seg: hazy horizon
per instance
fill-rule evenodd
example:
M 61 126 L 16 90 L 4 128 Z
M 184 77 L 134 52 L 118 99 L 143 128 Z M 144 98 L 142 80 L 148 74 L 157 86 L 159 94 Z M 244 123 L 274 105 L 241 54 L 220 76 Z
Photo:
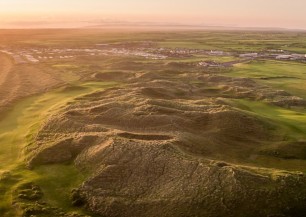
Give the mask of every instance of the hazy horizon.
M 115 0 L 111 1 L 101 0 L 90 0 L 86 1 L 78 0 L 68 0 L 64 2 L 59 0 L 30 0 L 26 1 L 18 0 L 0 0 L 0 28 L 43 27 L 81 27 L 101 24 L 105 23 L 112 24 L 138 23 L 143 22 L 176 24 L 183 25 L 217 26 L 234 27 L 252 27 L 302 29 L 306 29 L 306 15 L 303 10 L 306 6 L 306 2 L 301 0 L 295 0 L 294 2 L 287 0 L 282 0 L 278 1 L 274 0 L 267 1 L 261 0 L 251 2 L 242 0 L 234 0 L 230 1 L 222 0 L 211 1 L 203 0 L 164 0 L 166 1 L 158 0 L 148 2 L 137 0 L 127 0 L 123 1 Z

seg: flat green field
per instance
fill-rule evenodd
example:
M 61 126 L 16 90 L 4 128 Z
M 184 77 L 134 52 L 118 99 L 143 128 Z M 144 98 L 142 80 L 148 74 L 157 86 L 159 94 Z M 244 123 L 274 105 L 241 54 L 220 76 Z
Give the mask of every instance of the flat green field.
M 213 50 L 236 51 L 242 52 L 257 51 L 261 51 L 271 49 L 280 49 L 300 53 L 306 53 L 306 34 L 298 32 L 272 32 L 264 31 L 260 32 L 250 31 L 179 31 L 167 31 L 129 32 L 123 33 L 121 32 L 100 30 L 96 29 L 80 30 L 49 30 L 47 35 L 45 31 L 39 30 L 34 30 L 28 31 L 20 30 L 16 30 L 12 33 L 0 32 L 2 35 L 7 36 L 2 42 L 3 44 L 9 38 L 14 37 L 14 42 L 15 46 L 32 47 L 32 46 L 45 47 L 55 46 L 60 47 L 82 47 L 94 44 L 115 44 L 129 42 L 149 41 L 157 44 L 158 47 L 179 48 L 187 48 Z
M 170 38 L 171 34 L 167 34 L 163 41 L 158 43 L 159 47 L 180 48 L 189 48 L 202 49 L 213 50 L 236 51 L 242 52 L 255 51 L 261 51 L 271 49 L 279 49 L 286 50 L 299 53 L 306 53 L 306 40 L 305 34 L 296 33 L 276 32 L 256 32 L 234 31 L 217 32 L 206 32 L 180 33 L 172 34 L 173 38 Z

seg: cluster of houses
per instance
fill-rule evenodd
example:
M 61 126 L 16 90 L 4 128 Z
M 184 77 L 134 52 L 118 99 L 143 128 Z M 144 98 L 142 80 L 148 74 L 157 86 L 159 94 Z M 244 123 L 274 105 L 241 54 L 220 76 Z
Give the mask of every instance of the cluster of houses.
M 244 58 L 255 58 L 259 57 L 266 58 L 273 58 L 279 60 L 306 60 L 306 54 L 298 54 L 282 53 L 284 54 L 276 53 L 277 54 L 264 53 L 258 54 L 260 53 L 246 53 L 244 54 L 240 54 L 239 57 Z M 279 50 L 279 51 L 284 52 L 283 50 Z
M 212 50 L 206 54 L 209 54 L 207 55 L 216 56 L 226 56 L 231 54 L 229 53 L 227 53 L 223 51 L 221 51 L 215 50 L 217 51 Z
M 264 58 L 282 60 L 297 60 L 306 61 L 306 54 L 292 54 L 287 51 L 281 50 L 268 50 L 264 52 L 257 53 L 257 52 L 244 53 L 232 52 L 227 52 L 220 50 L 207 50 L 199 49 L 177 48 L 160 48 L 151 46 L 153 42 L 140 44 L 143 46 L 136 46 L 135 43 L 121 44 L 97 44 L 93 47 L 89 48 L 66 48 L 62 49 L 54 48 L 48 48 L 24 49 L 16 51 L 8 49 L 9 50 L 0 50 L 0 52 L 3 52 L 11 56 L 17 64 L 28 63 L 36 63 L 43 61 L 54 59 L 56 60 L 61 59 L 71 59 L 76 57 L 93 56 L 133 56 L 156 60 L 170 58 L 185 58 L 197 55 L 218 56 L 233 56 L 241 58 L 242 61 L 259 58 Z M 231 64 L 221 64 L 214 62 L 204 62 L 199 63 L 200 66 L 211 67 L 227 66 Z
M 30 62 L 34 63 L 38 63 L 39 61 L 39 60 L 35 58 L 31 55 L 27 54 L 26 55 L 25 53 L 24 58 Z
M 199 62 L 198 65 L 202 67 L 220 67 L 225 66 L 221 63 L 220 63 L 213 61 L 201 61 L 203 62 Z
M 75 57 L 70 55 L 69 56 L 65 55 L 66 56 L 60 55 L 55 55 L 58 53 L 50 52 L 44 52 L 45 50 L 30 49 L 28 50 L 22 50 L 18 52 L 15 52 L 11 50 L 0 50 L 0 52 L 5 53 L 11 56 L 16 64 L 34 63 L 38 63 L 45 60 L 56 59 L 66 59 Z
M 237 55 L 241 58 L 238 60 L 223 63 L 219 63 L 214 61 L 202 61 L 198 63 L 199 66 L 204 67 L 229 67 L 234 65 L 235 64 L 244 62 L 252 60 L 257 58 L 283 60 L 302 61 L 306 62 L 306 54 L 292 54 L 286 53 L 282 54 L 258 53 L 245 53 L 241 54 L 237 54 L 232 56 L 237 56 Z M 210 54 L 211 55 L 221 56 L 222 55 L 222 51 L 211 51 Z M 223 54 L 227 55 L 227 52 Z M 278 50 L 282 52 L 284 51 L 280 50 Z
M 9 55 L 13 58 L 16 64 L 33 63 L 37 63 L 41 61 L 56 59 L 71 59 L 75 57 L 92 56 L 132 56 L 141 57 L 149 59 L 164 59 L 168 56 L 161 54 L 157 53 L 149 52 L 141 48 L 130 49 L 124 48 L 111 48 L 107 48 L 99 49 L 94 48 L 74 49 L 24 49 L 16 51 L 14 50 L 0 50 L 0 51 Z
M 257 58 L 259 56 L 258 53 L 246 53 L 244 54 L 240 54 L 239 57 L 244 58 Z
M 278 55 L 274 58 L 276 59 L 281 60 L 306 60 L 306 55 L 302 54 L 284 54 L 280 55 Z
M 20 64 L 25 63 L 28 61 L 26 60 L 20 55 L 19 55 L 7 50 L 0 50 L 0 52 L 4 53 L 9 55 L 14 59 L 15 63 Z

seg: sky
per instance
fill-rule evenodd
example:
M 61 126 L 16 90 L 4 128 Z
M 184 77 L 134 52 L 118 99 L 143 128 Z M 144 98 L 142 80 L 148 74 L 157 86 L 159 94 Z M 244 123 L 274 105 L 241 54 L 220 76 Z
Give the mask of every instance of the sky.
M 131 23 L 145 22 L 166 23 L 196 25 L 238 27 L 276 27 L 298 29 L 306 29 L 306 0 L 146 0 L 42 0 L 0 0 L 0 27 L 30 27 L 47 25 L 88 26 L 100 23 L 133 22 Z

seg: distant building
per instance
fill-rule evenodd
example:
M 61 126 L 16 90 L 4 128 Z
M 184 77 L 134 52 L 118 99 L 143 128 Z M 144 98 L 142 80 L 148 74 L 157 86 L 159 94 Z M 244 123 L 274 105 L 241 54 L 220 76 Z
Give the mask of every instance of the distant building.
M 276 59 L 285 60 L 304 60 L 306 59 L 306 55 L 304 54 L 292 54 L 290 55 L 280 55 L 276 56 Z
M 279 53 L 283 53 L 284 51 L 285 50 L 281 50 L 271 49 L 272 50 L 268 50 L 268 52 Z
M 200 61 L 199 66 L 201 66 L 205 67 L 209 65 L 209 64 L 205 62 L 201 62 Z
M 292 56 L 290 55 L 280 55 L 276 56 L 276 59 L 280 60 L 284 60 L 292 58 Z
M 254 58 L 258 57 L 258 53 L 246 53 L 244 54 L 240 54 L 239 57 L 243 57 Z
M 293 54 L 291 55 L 293 60 L 300 60 L 305 59 L 305 57 L 306 55 L 302 54 Z
M 212 55 L 224 55 L 224 52 L 222 51 L 215 51 L 211 50 L 209 54 Z
M 39 60 L 35 58 L 31 55 L 25 55 L 25 58 L 30 62 L 34 63 L 38 63 L 39 61 Z
M 208 61 L 204 62 L 200 62 L 199 65 L 199 66 L 206 67 L 222 67 L 222 64 L 212 61 Z

